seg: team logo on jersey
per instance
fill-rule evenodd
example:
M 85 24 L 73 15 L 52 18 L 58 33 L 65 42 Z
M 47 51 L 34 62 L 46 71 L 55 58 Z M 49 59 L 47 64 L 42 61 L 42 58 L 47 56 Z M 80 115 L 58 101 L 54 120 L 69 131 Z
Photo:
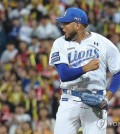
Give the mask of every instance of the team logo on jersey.
M 80 51 L 80 52 L 76 50 L 73 52 L 68 53 L 68 57 L 69 63 L 73 66 L 77 66 L 81 63 L 87 60 L 95 58 L 99 58 L 99 54 L 97 49 L 91 49 L 84 51 Z
M 98 42 L 94 42 L 94 45 L 98 46 L 100 44 Z

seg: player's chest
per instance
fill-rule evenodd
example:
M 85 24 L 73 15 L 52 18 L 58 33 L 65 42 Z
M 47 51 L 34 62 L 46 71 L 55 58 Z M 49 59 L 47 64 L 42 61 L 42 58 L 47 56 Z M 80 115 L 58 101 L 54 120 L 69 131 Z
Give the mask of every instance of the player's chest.
M 68 60 L 70 65 L 77 66 L 81 64 L 83 65 L 83 64 L 88 62 L 92 59 L 94 58 L 98 58 L 99 57 L 99 53 L 97 49 L 91 45 L 87 44 L 89 45 L 85 44 L 79 44 L 75 43 L 70 45 L 67 47 L 67 54 Z

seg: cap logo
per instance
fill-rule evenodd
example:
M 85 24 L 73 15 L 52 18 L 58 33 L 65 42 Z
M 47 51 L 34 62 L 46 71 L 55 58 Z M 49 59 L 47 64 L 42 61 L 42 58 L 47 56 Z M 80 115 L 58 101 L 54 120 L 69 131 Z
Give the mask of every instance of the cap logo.
M 64 16 L 66 16 L 67 12 L 68 11 L 65 11 Z
M 74 20 L 79 21 L 81 21 L 81 18 L 74 17 Z

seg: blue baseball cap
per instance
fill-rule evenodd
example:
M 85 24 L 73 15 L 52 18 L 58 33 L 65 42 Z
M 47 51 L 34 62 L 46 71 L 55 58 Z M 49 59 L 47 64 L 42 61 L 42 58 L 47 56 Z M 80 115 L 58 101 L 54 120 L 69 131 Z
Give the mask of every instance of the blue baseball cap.
M 82 10 L 82 9 L 74 7 L 70 7 L 72 8 L 69 8 L 65 11 L 64 16 L 57 18 L 55 19 L 59 22 L 65 23 L 70 22 L 75 22 L 87 25 L 88 23 L 88 18 L 86 13 L 84 13 L 86 12 Z

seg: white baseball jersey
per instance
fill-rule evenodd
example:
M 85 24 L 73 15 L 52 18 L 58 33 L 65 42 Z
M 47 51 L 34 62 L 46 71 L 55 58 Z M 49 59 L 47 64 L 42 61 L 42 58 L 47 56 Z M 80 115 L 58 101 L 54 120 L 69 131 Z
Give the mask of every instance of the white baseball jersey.
M 93 89 L 100 90 L 105 90 L 107 86 L 106 79 L 106 73 L 107 67 L 111 73 L 114 74 L 115 74 L 120 71 L 120 53 L 119 51 L 113 43 L 106 38 L 96 33 L 92 32 L 91 32 L 90 36 L 89 36 L 83 40 L 79 43 L 75 41 L 66 41 L 64 37 L 65 36 L 63 36 L 59 38 L 54 41 L 50 56 L 49 63 L 52 67 L 53 66 L 56 64 L 64 63 L 68 65 L 69 67 L 73 68 L 77 68 L 83 66 L 95 58 L 99 58 L 100 62 L 100 66 L 98 70 L 88 72 L 84 74 L 78 78 L 72 81 L 64 82 L 61 81 L 61 88 L 63 88 L 75 90 L 77 89 L 82 90 L 86 89 L 91 90 L 95 90 Z

